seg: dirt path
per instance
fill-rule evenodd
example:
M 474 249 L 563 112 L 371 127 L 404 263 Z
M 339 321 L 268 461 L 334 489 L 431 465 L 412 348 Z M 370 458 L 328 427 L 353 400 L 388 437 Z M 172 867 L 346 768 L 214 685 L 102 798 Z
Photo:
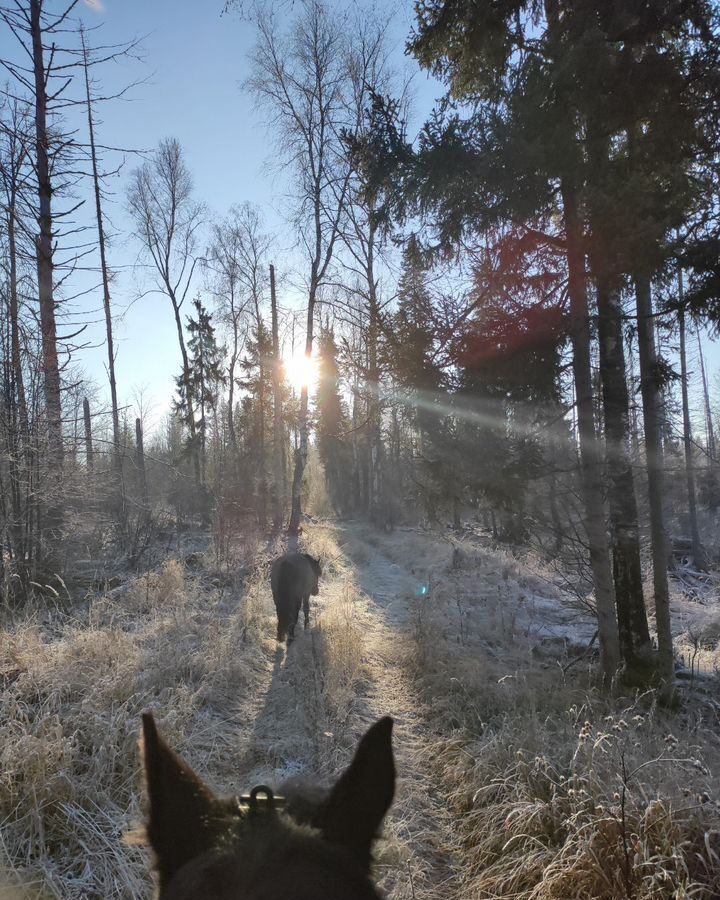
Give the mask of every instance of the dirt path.
M 413 620 L 411 599 L 417 589 L 417 579 L 374 548 L 366 546 L 369 560 L 356 566 L 358 586 L 369 601 L 364 609 L 367 662 L 373 678 L 368 691 L 368 704 L 374 717 L 390 713 L 396 721 L 394 738 L 401 783 L 395 805 L 391 827 L 407 852 L 404 870 L 388 867 L 383 885 L 390 896 L 400 898 L 454 896 L 458 850 L 452 818 L 434 781 L 428 774 L 428 750 L 432 738 L 415 691 L 402 664 L 403 653 L 407 652 Z
M 416 579 L 363 540 L 362 532 L 350 525 L 334 529 L 329 539 L 351 540 L 356 562 L 339 552 L 322 580 L 320 597 L 314 599 L 311 629 L 296 640 L 288 654 L 271 638 L 272 610 L 268 605 L 268 626 L 264 631 L 265 665 L 255 673 L 256 682 L 238 702 L 233 718 L 248 725 L 240 728 L 233 755 L 240 758 L 237 790 L 267 779 L 271 766 L 276 782 L 295 774 L 334 775 L 348 760 L 360 734 L 378 717 L 389 714 L 395 719 L 394 742 L 399 778 L 395 803 L 385 829 L 386 838 L 378 848 L 376 875 L 384 894 L 393 900 L 454 897 L 456 842 L 452 820 L 428 771 L 428 754 L 432 737 L 402 661 L 409 650 L 412 623 L 411 602 Z

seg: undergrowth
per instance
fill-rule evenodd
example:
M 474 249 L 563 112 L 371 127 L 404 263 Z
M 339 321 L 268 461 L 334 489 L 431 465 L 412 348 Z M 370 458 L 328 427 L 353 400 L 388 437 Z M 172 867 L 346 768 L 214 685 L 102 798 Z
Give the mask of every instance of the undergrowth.
M 453 590 L 432 590 L 432 602 L 416 603 L 409 668 L 438 735 L 427 760 L 445 787 L 462 836 L 465 863 L 458 895 L 464 898 L 512 898 L 516 900 L 653 900 L 708 899 L 720 897 L 720 814 L 718 720 L 710 705 L 690 696 L 674 714 L 658 706 L 653 693 L 610 699 L 595 692 L 588 664 L 567 672 L 560 666 L 538 665 L 531 656 L 519 659 L 514 638 L 482 602 L 468 605 L 469 623 L 453 609 L 458 592 L 472 592 L 483 567 L 496 564 L 481 555 L 465 562 L 462 576 L 443 563 L 438 548 L 430 581 L 454 585 Z M 462 629 L 487 629 L 489 653 L 465 646 Z

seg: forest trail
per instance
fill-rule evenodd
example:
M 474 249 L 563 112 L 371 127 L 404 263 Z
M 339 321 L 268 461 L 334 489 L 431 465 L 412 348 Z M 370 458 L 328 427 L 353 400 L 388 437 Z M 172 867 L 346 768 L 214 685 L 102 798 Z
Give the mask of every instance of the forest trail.
M 383 830 L 386 839 L 377 846 L 376 876 L 385 895 L 393 900 L 455 897 L 457 847 L 452 818 L 440 791 L 429 774 L 428 755 L 433 738 L 403 661 L 410 648 L 414 576 L 365 542 L 361 531 L 349 523 L 323 530 L 331 545 L 346 542 L 353 547 L 353 561 L 340 550 L 322 578 L 320 596 L 312 598 L 310 630 L 301 633 L 289 650 L 266 641 L 265 667 L 256 673 L 257 685 L 239 704 L 232 717 L 240 723 L 236 749 L 238 791 L 271 778 L 277 783 L 290 776 L 319 774 L 330 779 L 347 763 L 360 735 L 378 717 L 390 714 L 395 721 L 393 742 L 399 778 L 396 798 Z M 268 588 L 268 616 L 272 606 Z

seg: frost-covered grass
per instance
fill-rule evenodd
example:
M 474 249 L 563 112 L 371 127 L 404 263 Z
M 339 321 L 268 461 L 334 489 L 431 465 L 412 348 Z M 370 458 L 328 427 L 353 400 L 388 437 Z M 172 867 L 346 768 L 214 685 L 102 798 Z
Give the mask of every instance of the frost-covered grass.
M 333 779 L 351 757 L 359 734 L 374 716 L 403 709 L 395 743 L 402 766 L 398 798 L 380 847 L 378 872 L 394 900 L 424 897 L 531 900 L 701 898 L 720 896 L 720 751 L 717 708 L 695 692 L 675 713 L 658 709 L 651 694 L 608 702 L 593 691 L 589 658 L 573 662 L 558 634 L 582 638 L 582 612 L 548 574 L 489 546 L 406 530 L 386 535 L 356 526 L 344 531 L 319 525 L 306 529 L 301 546 L 324 562 L 320 596 L 311 601 L 312 629 L 299 635 L 289 654 L 277 644 L 267 565 L 276 551 L 254 542 L 242 557 L 243 586 L 204 570 L 192 575 L 174 560 L 122 587 L 77 605 L 17 615 L 0 628 L 0 869 L 0 900 L 30 897 L 93 898 L 151 896 L 147 852 L 125 844 L 122 835 L 143 818 L 136 730 L 142 709 L 154 708 L 166 737 L 218 791 L 231 793 L 269 777 L 296 772 Z M 717 612 L 709 608 L 700 618 L 687 606 L 685 643 L 700 626 L 704 669 L 717 653 Z M 363 594 L 375 573 L 378 584 L 399 586 L 380 603 Z M 442 810 L 455 820 L 437 829 Z M 457 870 L 446 861 L 460 853 Z
M 141 819 L 141 790 L 137 743 L 139 718 L 142 709 L 155 708 L 167 738 L 218 786 L 233 778 L 226 747 L 237 724 L 228 720 L 229 701 L 240 693 L 253 690 L 263 641 L 248 639 L 248 610 L 235 594 L 209 587 L 206 581 L 187 575 L 181 563 L 175 560 L 107 596 L 97 597 L 71 611 L 15 617 L 0 630 L 0 781 L 1 859 L 10 880 L 37 887 L 45 895 L 65 898 L 146 897 L 151 894 L 146 852 L 123 843 L 123 834 Z
M 126 844 L 123 836 L 142 820 L 142 789 L 137 743 L 141 710 L 154 708 L 164 735 L 220 793 L 244 789 L 248 769 L 256 766 L 264 775 L 293 762 L 304 772 L 334 775 L 355 748 L 357 723 L 352 721 L 357 685 L 363 676 L 362 642 L 353 613 L 358 594 L 351 573 L 331 532 L 319 528 L 304 535 L 302 549 L 323 557 L 325 574 L 320 602 L 313 605 L 313 630 L 295 641 L 290 662 L 275 640 L 275 619 L 269 584 L 269 560 L 283 545 L 267 549 L 256 543 L 236 564 L 246 572 L 243 586 L 215 578 L 212 571 L 187 572 L 180 561 L 172 560 L 116 589 L 73 606 L 16 615 L 2 623 L 0 637 L 0 899 L 15 900 L 21 885 L 29 896 L 72 898 L 149 897 L 152 891 L 146 850 Z M 282 689 L 286 677 L 296 684 L 290 692 Z
M 541 595 L 533 616 L 551 618 L 572 632 L 575 601 L 508 553 L 458 542 L 463 554 L 454 560 L 445 537 L 403 531 L 387 537 L 372 535 L 369 543 L 394 562 L 403 564 L 430 588 L 427 595 L 409 599 L 413 648 L 406 661 L 438 736 L 425 763 L 434 770 L 455 815 L 464 848 L 463 874 L 457 893 L 464 898 L 508 898 L 528 900 L 700 898 L 720 897 L 720 751 L 717 707 L 701 695 L 686 695 L 678 711 L 659 709 L 652 694 L 606 700 L 593 691 L 591 671 L 585 659 L 570 667 L 559 643 L 546 646 L 525 612 L 529 596 Z M 703 633 L 708 646 L 715 638 L 711 613 Z M 687 633 L 679 636 L 679 648 L 687 642 Z

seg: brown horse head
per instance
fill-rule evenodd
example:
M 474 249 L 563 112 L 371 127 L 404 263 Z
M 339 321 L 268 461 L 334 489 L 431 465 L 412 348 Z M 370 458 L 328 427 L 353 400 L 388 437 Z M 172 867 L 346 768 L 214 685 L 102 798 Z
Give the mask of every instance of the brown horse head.
M 152 714 L 143 714 L 143 754 L 149 802 L 147 836 L 155 854 L 160 900 L 283 900 L 378 900 L 379 896 L 369 878 L 371 847 L 394 795 L 395 771 L 391 743 L 392 719 L 386 717 L 373 724 L 360 741 L 351 764 L 328 792 L 276 798 L 268 788 L 256 788 L 248 798 L 219 799 L 159 735 Z

